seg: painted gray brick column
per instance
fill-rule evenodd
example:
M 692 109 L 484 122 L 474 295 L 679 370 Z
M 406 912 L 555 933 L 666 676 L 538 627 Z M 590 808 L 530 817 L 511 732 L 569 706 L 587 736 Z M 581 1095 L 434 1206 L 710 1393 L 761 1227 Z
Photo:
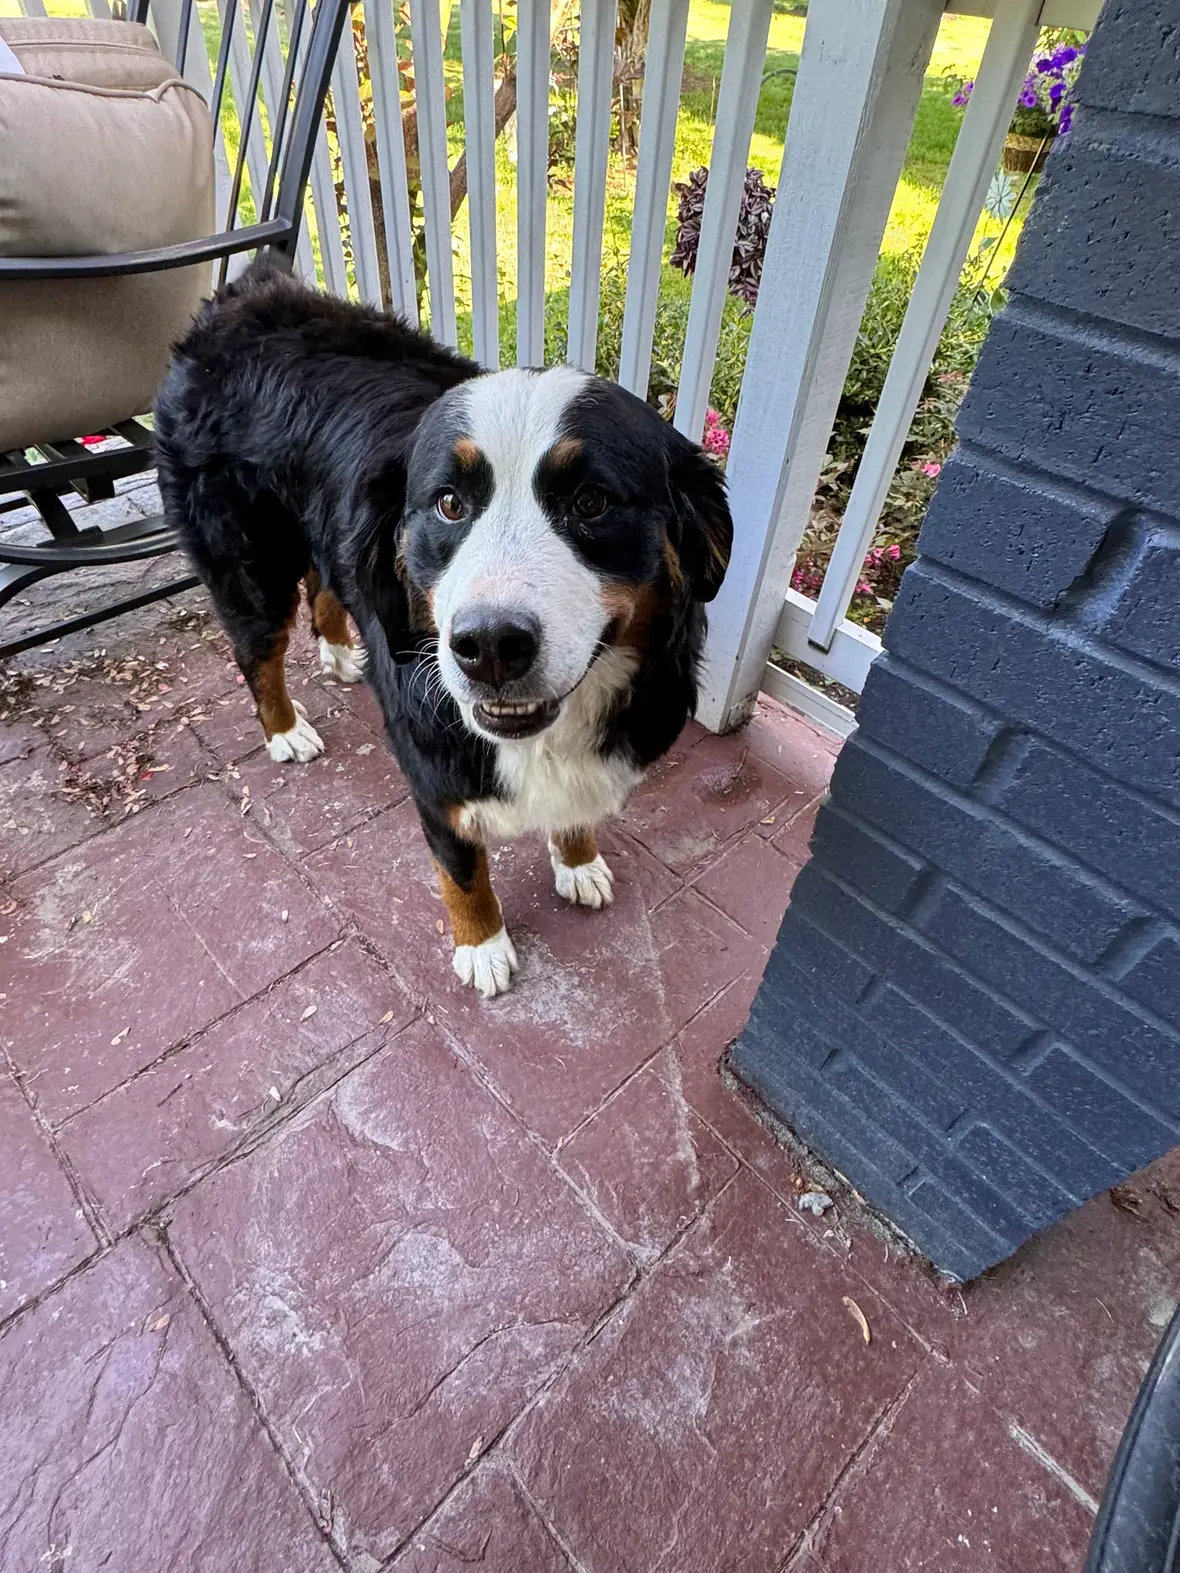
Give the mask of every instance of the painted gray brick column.
M 845 748 L 747 1028 L 730 1056 L 734 1072 L 946 1271 L 970 1278 L 1077 1204 L 1180 1142 L 1180 0 L 1109 0 L 1090 45 L 1072 131 L 1053 152 L 1010 278 L 1011 303 L 989 332 L 959 423 L 960 446 L 946 467 L 863 697 L 859 728 Z

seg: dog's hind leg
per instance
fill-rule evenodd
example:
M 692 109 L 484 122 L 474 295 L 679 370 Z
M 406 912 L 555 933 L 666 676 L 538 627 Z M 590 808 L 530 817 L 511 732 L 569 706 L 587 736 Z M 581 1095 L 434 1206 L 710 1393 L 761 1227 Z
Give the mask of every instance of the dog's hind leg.
M 299 580 L 306 570 L 309 552 L 299 524 L 270 493 L 242 489 L 233 478 L 214 470 L 199 472 L 183 483 L 174 477 L 165 478 L 165 496 L 169 518 L 176 519 L 190 557 L 205 584 L 221 624 L 229 636 L 237 663 L 252 693 L 271 757 L 276 761 L 309 761 L 323 752 L 323 742 L 288 693 L 285 674 L 285 656 L 299 604 Z
M 248 638 L 239 639 L 239 630 L 231 627 L 236 657 L 254 698 L 270 756 L 276 762 L 309 762 L 324 752 L 324 744 L 299 705 L 291 699 L 286 685 L 285 660 L 291 628 L 297 615 L 298 592 L 292 598 L 289 618 L 279 629 L 268 634 L 252 629 Z
M 321 669 L 324 675 L 346 684 L 356 683 L 363 678 L 365 651 L 353 643 L 345 608 L 330 590 L 323 588 L 318 571 L 311 569 L 304 580 L 311 615 L 313 631 L 318 638 Z

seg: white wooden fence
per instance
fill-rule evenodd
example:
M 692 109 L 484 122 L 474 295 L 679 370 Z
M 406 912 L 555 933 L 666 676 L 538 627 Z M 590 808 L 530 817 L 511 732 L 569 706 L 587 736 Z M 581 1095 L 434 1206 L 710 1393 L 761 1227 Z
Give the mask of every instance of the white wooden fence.
M 859 692 L 881 641 L 845 618 L 963 266 L 1040 25 L 1092 27 L 1099 0 L 961 0 L 955 11 L 993 17 L 988 41 L 876 415 L 818 601 L 790 589 L 791 570 L 808 518 L 943 9 L 943 0 L 812 0 L 786 133 L 786 145 L 728 463 L 736 542 L 729 573 L 712 612 L 700 719 L 716 731 L 739 723 L 763 687 L 839 731 L 851 727 L 851 715 L 814 688 L 767 664 L 771 646 Z M 409 190 L 397 74 L 398 51 L 414 65 L 430 330 L 453 345 L 456 322 L 440 0 L 410 0 L 410 38 L 398 35 L 392 0 L 360 0 L 372 87 L 372 117 L 385 256 L 380 259 L 353 35 L 347 30 L 331 85 L 345 211 L 338 205 L 327 129 L 317 144 L 298 266 L 332 290 L 391 306 L 418 321 Z M 773 0 L 733 0 L 718 99 L 708 186 L 674 419 L 681 431 L 699 437 L 708 405 L 743 183 L 765 61 Z M 648 388 L 690 0 L 652 0 L 619 380 L 642 397 Z M 581 0 L 568 354 L 579 366 L 595 366 L 612 96 L 615 0 Z M 549 0 L 518 0 L 516 133 L 516 358 L 521 365 L 543 361 L 551 55 Z M 492 0 L 454 0 L 460 8 L 474 347 L 485 364 L 499 364 Z M 201 21 L 237 19 L 226 66 L 235 104 L 245 104 L 260 38 L 262 112 L 249 120 L 247 170 L 252 191 L 263 189 L 272 122 L 299 0 L 276 0 L 284 26 L 262 26 L 263 0 L 152 0 L 152 25 L 174 58 L 181 16 L 189 15 L 184 75 L 208 94 L 217 69 Z M 218 155 L 223 198 L 231 185 L 223 119 Z M 110 0 L 87 0 L 94 15 L 110 15 Z M 44 14 L 44 0 L 21 0 L 27 14 Z

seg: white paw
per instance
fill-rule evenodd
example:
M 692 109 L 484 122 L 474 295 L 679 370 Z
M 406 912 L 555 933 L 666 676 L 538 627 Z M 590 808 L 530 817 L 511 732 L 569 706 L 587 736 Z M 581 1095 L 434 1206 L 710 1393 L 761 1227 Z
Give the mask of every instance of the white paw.
M 454 971 L 464 984 L 475 988 L 487 999 L 509 990 L 512 975 L 519 966 L 513 944 L 504 928 L 497 933 L 480 944 L 456 946 L 453 959 Z
M 591 863 L 572 867 L 562 861 L 558 849 L 550 842 L 550 855 L 557 893 L 570 903 L 597 909 L 612 904 L 614 875 L 600 853 Z
M 319 641 L 319 647 L 321 670 L 323 674 L 345 684 L 353 684 L 363 679 L 366 653 L 363 648 L 350 645 L 333 644 L 321 637 Z
M 324 752 L 324 745 L 318 734 L 307 719 L 302 706 L 295 702 L 297 717 L 295 726 L 288 731 L 272 735 L 267 743 L 268 752 L 272 760 L 279 763 L 292 761 L 309 762 Z

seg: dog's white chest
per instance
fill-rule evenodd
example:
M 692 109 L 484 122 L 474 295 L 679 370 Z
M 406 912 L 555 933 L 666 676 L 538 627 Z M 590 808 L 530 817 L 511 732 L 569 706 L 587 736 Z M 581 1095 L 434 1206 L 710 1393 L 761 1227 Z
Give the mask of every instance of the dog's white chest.
M 642 777 L 642 772 L 617 756 L 608 760 L 590 752 L 574 758 L 564 757 L 540 746 L 542 738 L 529 743 L 500 745 L 497 772 L 504 797 L 464 805 L 459 828 L 492 839 L 508 839 L 534 832 L 549 834 L 592 826 L 621 811 L 628 794 Z
M 604 716 L 620 687 L 629 680 L 635 664 L 630 652 L 610 652 L 591 672 L 570 707 L 553 726 L 533 739 L 496 743 L 498 783 L 503 796 L 465 804 L 459 819 L 459 831 L 498 841 L 536 832 L 549 834 L 592 826 L 621 811 L 628 795 L 641 780 L 644 772 L 618 753 L 606 758 L 597 750 Z

